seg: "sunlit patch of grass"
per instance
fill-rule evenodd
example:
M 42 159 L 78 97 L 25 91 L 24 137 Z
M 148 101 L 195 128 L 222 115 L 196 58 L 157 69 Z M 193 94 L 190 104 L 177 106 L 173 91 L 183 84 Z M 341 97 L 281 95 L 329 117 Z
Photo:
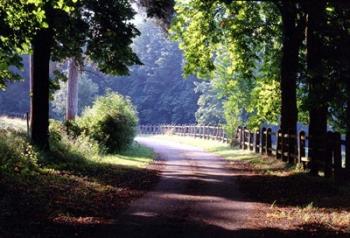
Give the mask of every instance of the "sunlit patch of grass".
M 126 166 L 131 167 L 140 168 L 144 168 L 152 162 L 154 157 L 154 154 L 152 150 L 143 146 L 142 146 L 135 142 L 129 149 L 117 155 L 106 155 L 102 156 L 101 161 L 103 163 Z
M 272 220 L 276 222 L 283 220 L 287 220 L 294 223 L 294 226 L 304 226 L 308 224 L 323 226 L 327 227 L 329 229 L 344 231 L 350 231 L 350 213 L 341 209 L 321 208 L 314 207 L 312 203 L 311 203 L 304 207 L 276 207 L 269 209 L 266 214 L 266 218 Z
M 23 132 L 27 130 L 27 127 L 26 120 L 17 118 L 12 118 L 5 116 L 0 116 L 0 129 L 10 129 L 18 131 Z

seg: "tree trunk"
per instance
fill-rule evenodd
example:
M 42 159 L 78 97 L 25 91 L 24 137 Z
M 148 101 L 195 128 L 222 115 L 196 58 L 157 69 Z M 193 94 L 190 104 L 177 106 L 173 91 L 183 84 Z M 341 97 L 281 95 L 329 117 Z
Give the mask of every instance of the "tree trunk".
M 323 57 L 322 51 L 323 47 L 322 37 L 320 34 L 322 31 L 322 26 L 324 25 L 325 17 L 324 13 L 325 9 L 325 2 L 316 0 L 307 3 L 307 8 L 306 8 L 308 16 L 307 27 L 307 64 L 308 70 L 309 92 L 309 97 L 311 100 L 309 108 L 310 119 L 309 130 L 309 145 L 310 167 L 312 175 L 318 175 L 320 168 L 321 161 L 325 161 L 325 156 L 327 129 L 328 103 L 326 96 L 326 87 L 325 85 L 326 81 L 324 73 L 322 61 Z
M 282 19 L 283 41 L 281 65 L 281 132 L 284 134 L 289 133 L 293 135 L 297 135 L 297 124 L 298 118 L 296 92 L 296 85 L 298 68 L 299 64 L 298 62 L 299 53 L 305 29 L 304 18 L 298 21 L 296 3 L 283 2 L 280 7 Z M 289 148 L 290 154 L 289 158 L 283 158 L 290 162 L 294 162 L 294 158 L 293 156 L 296 150 L 296 137 L 291 137 L 290 140 L 286 140 L 286 145 L 284 146 Z
M 53 37 L 51 31 L 48 29 L 43 29 L 38 32 L 33 41 L 33 58 L 32 73 L 33 77 L 32 82 L 32 94 L 31 103 L 32 107 L 31 112 L 31 130 L 32 142 L 42 149 L 48 149 L 48 143 L 49 111 L 49 70 L 51 50 L 52 39 Z
M 74 120 L 78 110 L 78 77 L 79 75 L 78 66 L 75 59 L 70 59 L 69 62 L 68 66 L 69 70 L 68 74 L 67 91 L 67 96 L 66 115 L 66 120 Z

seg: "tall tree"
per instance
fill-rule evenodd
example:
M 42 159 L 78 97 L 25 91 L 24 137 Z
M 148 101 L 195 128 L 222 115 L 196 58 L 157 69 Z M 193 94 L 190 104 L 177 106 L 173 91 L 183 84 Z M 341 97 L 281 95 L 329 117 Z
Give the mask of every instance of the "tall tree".
M 74 120 L 78 112 L 78 93 L 79 67 L 77 61 L 73 58 L 69 60 L 68 65 L 68 70 L 67 91 L 67 97 L 66 116 L 66 120 Z
M 327 93 L 327 79 L 325 75 L 325 68 L 323 62 L 324 56 L 323 52 L 324 46 L 323 33 L 325 28 L 326 20 L 325 12 L 326 8 L 326 1 L 311 0 L 305 3 L 305 10 L 307 13 L 307 69 L 308 73 L 309 95 L 310 102 L 309 107 L 310 122 L 309 125 L 309 153 L 311 160 L 310 170 L 312 175 L 317 175 L 320 168 L 320 162 L 325 160 L 325 155 L 327 128 L 327 123 L 329 100 L 326 98 L 328 97 Z
M 42 7 L 46 24 L 45 28 L 41 28 L 36 34 L 32 42 L 33 48 L 32 118 L 31 122 L 32 138 L 33 142 L 42 148 L 47 148 L 48 144 L 49 95 L 49 63 L 51 58 L 56 61 L 72 57 L 78 59 L 82 58 L 83 48 L 85 55 L 95 62 L 98 67 L 105 73 L 120 74 L 127 74 L 129 65 L 141 63 L 131 49 L 130 45 L 132 42 L 132 38 L 138 35 L 138 31 L 130 21 L 135 14 L 127 0 L 116 0 L 105 2 L 90 0 L 79 1 L 71 0 L 66 1 L 50 1 L 44 2 Z
M 305 25 L 305 14 L 300 9 L 300 3 L 297 1 L 282 1 L 276 3 L 281 13 L 282 25 L 282 46 L 281 71 L 281 114 L 280 125 L 282 133 L 289 133 L 293 135 L 297 135 L 296 131 L 298 119 L 297 104 L 296 92 L 297 90 L 297 76 L 299 69 L 299 54 L 303 39 L 304 39 Z M 291 137 L 288 141 L 288 147 L 292 155 L 296 148 L 296 137 Z M 295 158 L 288 158 L 291 163 Z

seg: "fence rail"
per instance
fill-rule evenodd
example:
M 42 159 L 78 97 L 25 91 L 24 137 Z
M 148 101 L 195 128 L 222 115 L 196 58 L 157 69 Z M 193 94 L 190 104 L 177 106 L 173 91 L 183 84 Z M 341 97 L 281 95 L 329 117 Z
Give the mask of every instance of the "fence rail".
M 249 150 L 269 156 L 276 156 L 277 159 L 293 164 L 300 164 L 305 168 L 309 168 L 311 160 L 309 156 L 309 152 L 312 148 L 309 145 L 309 136 L 303 131 L 298 132 L 297 135 L 289 133 L 282 133 L 280 130 L 273 132 L 271 128 L 266 128 L 264 127 L 256 131 L 250 131 L 244 127 L 238 127 L 236 135 L 236 139 L 239 143 L 239 147 L 244 150 Z M 324 148 L 321 149 L 324 151 L 324 159 L 323 161 L 316 159 L 317 167 L 321 173 L 323 173 L 325 177 L 334 177 L 339 179 L 350 176 L 350 156 L 347 152 L 348 142 L 342 138 L 341 133 L 328 131 L 326 138 L 322 138 L 319 140 L 324 142 Z M 292 143 L 293 139 L 296 143 Z
M 189 136 L 197 138 L 210 139 L 224 142 L 229 143 L 230 141 L 223 127 L 219 126 L 215 126 L 193 125 L 141 125 L 138 129 L 138 134 L 154 134 L 152 135 L 161 134 L 169 134 L 183 136 Z
M 139 134 L 170 134 L 182 136 L 191 136 L 196 138 L 211 139 L 233 144 L 233 141 L 237 142 L 240 148 L 244 150 L 248 150 L 257 153 L 268 156 L 274 156 L 279 160 L 293 164 L 300 164 L 307 170 L 310 166 L 309 150 L 313 149 L 309 147 L 309 137 L 305 131 L 300 131 L 296 134 L 286 133 L 282 133 L 281 130 L 273 131 L 272 128 L 264 127 L 256 131 L 251 131 L 244 127 L 238 127 L 236 133 L 231 136 L 227 135 L 223 127 L 219 126 L 189 125 L 141 125 L 138 129 Z M 346 176 L 350 176 L 350 154 L 346 153 L 350 143 L 343 139 L 339 132 L 328 132 L 325 142 L 325 152 L 324 161 L 317 161 L 317 165 L 320 171 L 326 177 L 342 178 Z

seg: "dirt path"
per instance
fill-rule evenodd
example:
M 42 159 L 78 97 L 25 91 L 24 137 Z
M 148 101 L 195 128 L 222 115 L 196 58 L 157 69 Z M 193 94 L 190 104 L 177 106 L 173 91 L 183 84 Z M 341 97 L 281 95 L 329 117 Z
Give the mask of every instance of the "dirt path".
M 150 138 L 137 138 L 137 142 L 152 148 L 159 156 L 164 164 L 159 183 L 155 188 L 140 199 L 133 202 L 128 210 L 119 220 L 120 228 L 118 237 L 212 237 L 216 236 L 223 237 L 231 237 L 240 230 L 254 208 L 254 204 L 246 201 L 243 196 L 239 193 L 232 170 L 227 169 L 226 162 L 220 158 L 194 147 Z

